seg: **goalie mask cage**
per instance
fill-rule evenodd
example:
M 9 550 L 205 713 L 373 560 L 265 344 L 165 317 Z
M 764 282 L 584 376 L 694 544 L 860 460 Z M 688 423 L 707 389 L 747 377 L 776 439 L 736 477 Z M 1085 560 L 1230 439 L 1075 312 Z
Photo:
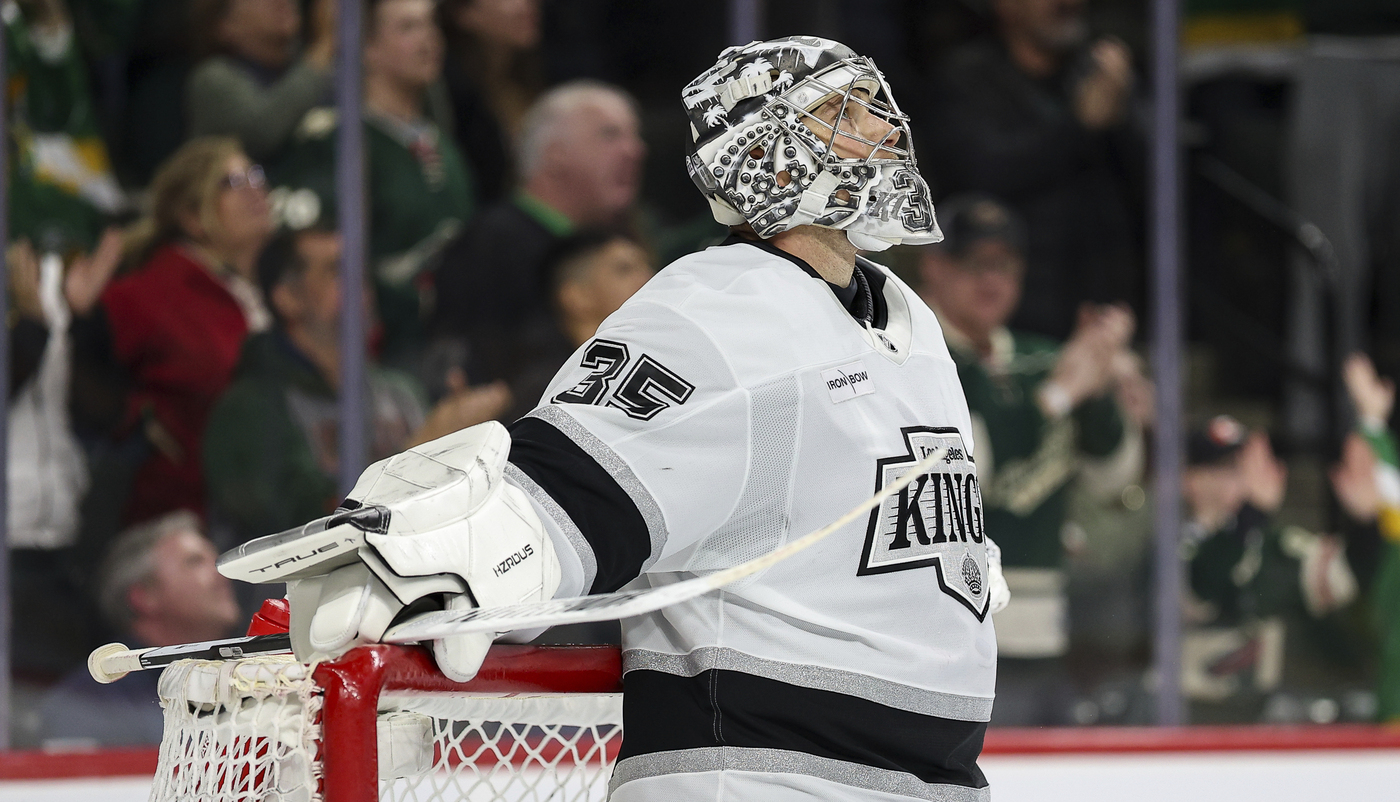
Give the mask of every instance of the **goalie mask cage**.
M 616 647 L 495 646 L 474 680 L 458 684 L 440 673 L 426 649 L 375 644 L 355 649 L 337 661 L 307 667 L 286 654 L 229 661 L 183 661 L 166 668 L 159 682 L 165 725 L 151 802 L 369 802 L 373 800 L 503 800 L 510 802 L 603 800 L 621 741 L 621 659 Z

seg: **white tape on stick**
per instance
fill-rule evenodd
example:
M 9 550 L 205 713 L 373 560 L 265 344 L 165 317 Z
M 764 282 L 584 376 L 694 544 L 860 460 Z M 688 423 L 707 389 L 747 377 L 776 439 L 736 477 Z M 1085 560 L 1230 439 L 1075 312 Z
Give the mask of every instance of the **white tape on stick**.
M 500 607 L 430 613 L 390 628 L 383 639 L 387 642 L 404 643 L 438 639 L 454 635 L 482 632 L 500 633 L 566 624 L 615 620 L 649 613 L 690 599 L 766 569 L 810 547 L 858 518 L 910 484 L 947 455 L 945 447 L 935 450 L 913 466 L 901 477 L 830 524 L 752 560 L 712 574 L 657 588 L 551 600 Z

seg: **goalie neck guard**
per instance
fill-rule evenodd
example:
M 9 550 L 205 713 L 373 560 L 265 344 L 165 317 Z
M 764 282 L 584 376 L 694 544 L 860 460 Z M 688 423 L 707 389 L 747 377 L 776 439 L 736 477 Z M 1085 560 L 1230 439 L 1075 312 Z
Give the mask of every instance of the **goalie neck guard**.
M 716 64 L 685 87 L 682 98 L 690 120 L 694 149 L 688 160 L 688 173 L 710 203 L 715 219 L 726 226 L 747 223 L 764 239 L 803 224 L 845 230 L 852 243 L 861 250 L 882 250 L 896 244 L 927 244 L 942 240 L 926 183 L 918 173 L 907 117 L 900 111 L 885 80 L 871 60 L 832 40 L 798 36 L 725 49 Z M 895 136 L 883 142 L 870 141 L 844 126 L 839 133 L 812 113 L 833 98 L 841 98 L 841 114 L 856 105 L 887 123 Z M 862 158 L 842 157 L 834 148 L 839 135 L 866 152 Z

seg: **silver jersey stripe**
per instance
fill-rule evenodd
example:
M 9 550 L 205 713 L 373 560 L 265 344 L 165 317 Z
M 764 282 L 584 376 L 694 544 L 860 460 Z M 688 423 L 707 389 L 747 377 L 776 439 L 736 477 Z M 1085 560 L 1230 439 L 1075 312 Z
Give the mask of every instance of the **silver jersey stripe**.
M 626 463 L 606 444 L 570 415 L 555 405 L 549 404 L 532 411 L 528 416 L 540 419 L 560 430 L 609 474 L 629 496 L 647 526 L 651 544 L 651 552 L 638 573 L 644 573 L 659 559 L 667 537 L 667 530 L 662 512 L 656 501 Z
M 726 770 L 765 773 L 801 774 L 852 787 L 936 802 L 990 802 L 990 787 L 974 788 L 959 785 L 926 783 L 909 773 L 878 768 L 786 750 L 727 747 L 708 747 L 652 753 L 628 758 L 616 763 L 609 785 L 610 795 L 626 782 L 671 774 L 721 771 Z
M 543 508 L 560 529 L 578 556 L 582 566 L 583 576 L 582 593 L 588 593 L 596 577 L 597 571 L 597 562 L 595 553 L 577 526 L 563 508 L 530 477 L 513 464 L 507 463 L 504 473 Z
M 966 696 L 917 688 L 859 673 L 830 668 L 769 660 L 724 647 L 701 647 L 686 655 L 672 655 L 640 649 L 626 650 L 623 656 L 623 671 L 651 670 L 690 678 L 710 669 L 733 670 L 802 687 L 835 692 L 867 700 L 899 710 L 961 721 L 989 722 L 994 700 L 989 698 Z

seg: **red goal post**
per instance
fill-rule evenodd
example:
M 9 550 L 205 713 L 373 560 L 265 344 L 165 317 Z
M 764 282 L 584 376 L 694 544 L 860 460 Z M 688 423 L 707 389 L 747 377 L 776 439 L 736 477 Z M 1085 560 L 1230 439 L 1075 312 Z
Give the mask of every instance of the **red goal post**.
M 621 656 L 615 647 L 550 647 L 497 645 L 492 648 L 476 677 L 466 684 L 451 681 L 439 671 L 426 648 L 376 645 L 358 648 L 338 660 L 318 666 L 313 677 L 324 691 L 324 790 L 326 802 L 376 802 L 378 766 L 376 723 L 378 700 L 384 691 L 408 691 L 424 693 L 515 693 L 601 694 L 621 692 Z
M 440 673 L 425 648 L 374 644 L 356 649 L 339 659 L 315 666 L 311 674 L 288 657 L 229 662 L 175 664 L 161 678 L 162 705 L 166 708 L 166 726 L 152 800 L 195 797 L 222 801 L 264 797 L 312 802 L 368 802 L 381 799 L 439 798 L 444 785 L 474 799 L 500 784 L 526 784 L 533 795 L 538 782 L 568 784 L 567 798 L 598 799 L 620 744 L 621 658 L 616 647 L 547 647 L 500 645 L 493 647 L 476 678 L 457 684 Z M 380 748 L 392 732 L 390 774 L 382 778 Z M 406 753 L 413 768 L 401 769 Z

